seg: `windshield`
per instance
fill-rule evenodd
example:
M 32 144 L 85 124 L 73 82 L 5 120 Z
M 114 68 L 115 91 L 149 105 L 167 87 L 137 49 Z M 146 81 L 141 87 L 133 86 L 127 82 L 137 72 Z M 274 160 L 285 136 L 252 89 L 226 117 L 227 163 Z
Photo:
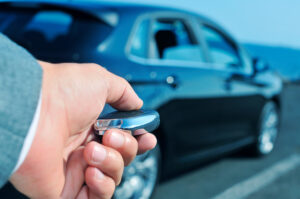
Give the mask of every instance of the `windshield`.
M 64 56 L 67 57 L 65 61 L 78 61 L 79 57 L 82 52 L 91 52 L 109 36 L 113 29 L 113 24 L 105 22 L 107 16 L 103 14 L 96 17 L 78 12 L 68 12 L 60 10 L 51 9 L 47 10 L 27 9 L 13 9 L 9 10 L 7 9 L 0 9 L 0 31 L 25 48 L 38 58 L 42 58 L 47 60 L 47 58 Z M 100 18 L 101 15 L 104 19 Z M 49 61 L 54 61 L 50 59 Z

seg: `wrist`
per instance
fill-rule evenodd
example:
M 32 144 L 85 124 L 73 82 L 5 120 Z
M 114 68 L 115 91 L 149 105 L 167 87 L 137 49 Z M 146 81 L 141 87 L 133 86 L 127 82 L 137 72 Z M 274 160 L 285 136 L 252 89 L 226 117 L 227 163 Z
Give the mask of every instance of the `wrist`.
M 68 136 L 64 134 L 66 128 L 65 121 L 65 114 L 58 111 L 62 109 L 61 103 L 57 94 L 57 89 L 55 85 L 55 71 L 51 68 L 51 64 L 43 62 L 39 62 L 43 70 L 43 78 L 41 96 L 41 105 L 40 114 L 35 135 L 28 153 L 25 159 L 19 168 L 10 178 L 11 183 L 21 192 L 31 198 L 41 198 L 40 196 L 44 194 L 48 194 L 49 190 L 53 190 L 53 193 L 61 193 L 64 181 L 61 177 L 64 171 L 63 165 L 61 165 L 62 159 L 63 161 L 62 153 L 64 145 L 64 138 Z M 57 195 L 53 197 L 50 195 L 45 195 L 44 198 L 56 198 Z M 39 190 L 35 188 L 39 186 Z

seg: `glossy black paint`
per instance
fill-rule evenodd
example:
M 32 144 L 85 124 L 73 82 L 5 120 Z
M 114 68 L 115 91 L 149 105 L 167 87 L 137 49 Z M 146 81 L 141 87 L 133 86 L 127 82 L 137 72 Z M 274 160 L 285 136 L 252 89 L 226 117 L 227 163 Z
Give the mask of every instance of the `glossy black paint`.
M 258 71 L 253 68 L 252 61 L 243 48 L 225 31 L 215 23 L 197 14 L 179 10 L 160 7 L 126 4 L 103 3 L 97 2 L 89 3 L 73 1 L 65 3 L 50 1 L 46 3 L 33 3 L 38 6 L 32 9 L 32 13 L 37 9 L 48 9 L 61 10 L 68 13 L 81 12 L 89 14 L 98 13 L 109 10 L 119 14 L 119 22 L 105 40 L 101 50 L 96 44 L 94 48 L 82 48 L 74 49 L 79 56 L 74 60 L 73 54 L 49 54 L 35 50 L 34 46 L 28 49 L 38 58 L 46 61 L 57 62 L 94 62 L 106 67 L 110 71 L 127 79 L 132 85 L 137 93 L 144 101 L 144 109 L 155 109 L 160 113 L 161 124 L 156 133 L 162 151 L 163 169 L 163 176 L 169 176 L 178 171 L 186 169 L 206 160 L 253 143 L 257 132 L 257 124 L 262 107 L 268 100 L 274 100 L 280 108 L 281 80 L 270 71 Z M 128 52 L 128 47 L 133 30 L 139 25 L 139 19 L 144 17 L 153 20 L 157 18 L 178 18 L 183 20 L 188 26 L 203 50 L 205 59 L 203 62 L 163 61 L 150 57 L 141 58 L 133 56 Z M 200 35 L 202 24 L 208 25 L 216 29 L 234 44 L 241 59 L 240 66 L 224 68 L 213 62 L 208 50 L 208 46 Z M 23 8 L 20 4 L 21 9 L 28 10 L 28 6 Z M 91 43 L 98 40 L 91 38 Z M 147 43 L 148 49 L 150 49 L 150 43 Z M 148 37 L 152 37 L 150 31 Z

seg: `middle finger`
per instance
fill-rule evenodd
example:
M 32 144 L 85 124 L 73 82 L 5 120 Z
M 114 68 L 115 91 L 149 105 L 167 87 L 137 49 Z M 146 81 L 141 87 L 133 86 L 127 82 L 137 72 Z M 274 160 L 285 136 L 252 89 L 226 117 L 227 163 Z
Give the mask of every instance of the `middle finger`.
M 112 148 L 108 147 L 105 146 L 94 141 L 88 143 L 85 148 L 84 151 L 84 157 L 89 166 L 92 166 L 97 168 L 110 177 L 115 180 L 116 186 L 120 183 L 124 168 L 124 162 L 122 157 L 120 153 Z

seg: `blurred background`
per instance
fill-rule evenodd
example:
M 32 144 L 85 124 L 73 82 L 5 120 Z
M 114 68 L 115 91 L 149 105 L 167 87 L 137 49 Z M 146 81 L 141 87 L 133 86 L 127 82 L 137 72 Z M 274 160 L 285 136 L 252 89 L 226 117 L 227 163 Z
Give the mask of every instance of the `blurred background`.
M 114 198 L 131 198 L 158 199 L 165 198 L 262 199 L 266 198 L 291 199 L 300 198 L 300 122 L 300 37 L 299 14 L 300 2 L 296 0 L 267 0 L 263 1 L 255 0 L 248 1 L 230 0 L 225 1 L 209 0 L 150 0 L 102 1 L 98 0 L 78 1 L 39 1 L 0 1 L 0 31 L 25 48 L 39 59 L 54 62 L 95 62 L 128 80 L 145 103 L 144 108 L 155 109 L 161 114 L 161 125 L 155 133 L 158 138 L 159 146 L 151 152 L 137 158 L 135 162 L 125 170 L 123 181 L 117 189 Z M 16 192 L 8 183 L 0 192 L 0 198 L 27 198 Z

